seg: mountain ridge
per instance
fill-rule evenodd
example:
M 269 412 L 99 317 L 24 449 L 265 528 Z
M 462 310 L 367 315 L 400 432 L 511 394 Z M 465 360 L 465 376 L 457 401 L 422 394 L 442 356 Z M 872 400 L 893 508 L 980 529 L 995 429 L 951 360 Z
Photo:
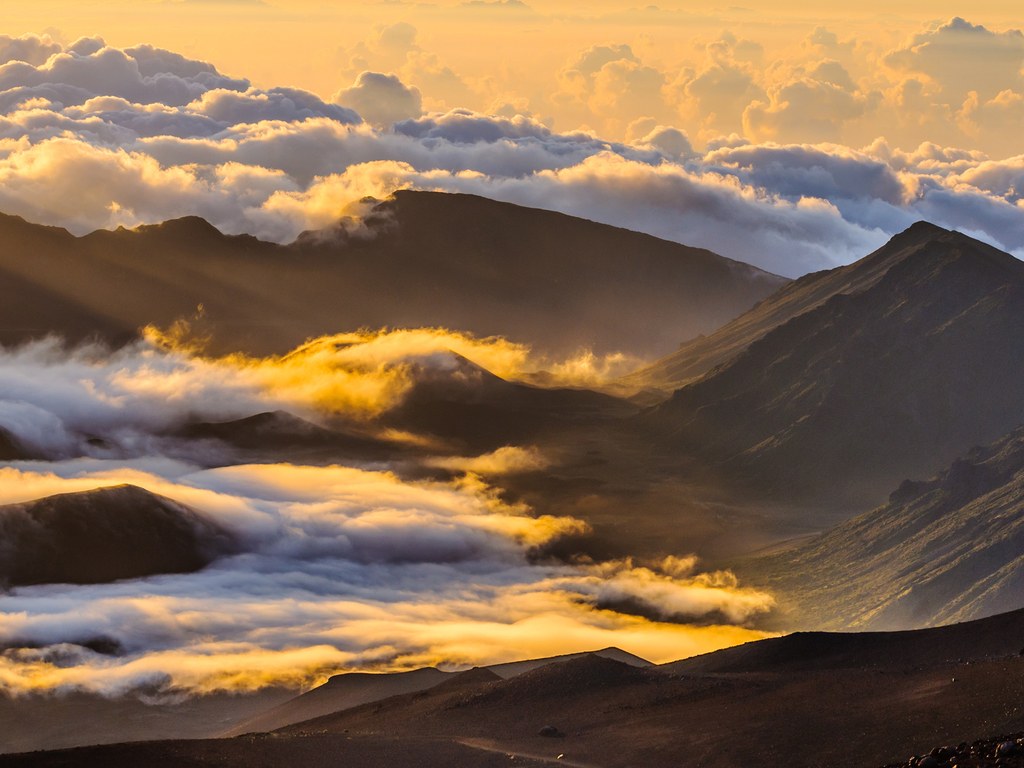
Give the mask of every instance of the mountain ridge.
M 781 593 L 790 605 L 789 620 L 826 628 L 863 629 L 901 629 L 975 619 L 1024 606 L 1024 430 L 1022 426 L 990 445 L 973 449 L 930 480 L 904 481 L 883 505 L 843 523 L 797 548 L 739 565 L 744 574 Z
M 688 383 L 642 418 L 661 426 L 666 443 L 698 454 L 736 479 L 775 494 L 819 494 L 827 490 L 836 504 L 876 499 L 906 477 L 931 474 L 970 446 L 995 440 L 1024 413 L 1024 381 L 1017 374 L 1019 360 L 1024 359 L 1024 340 L 1017 331 L 1024 322 L 1024 262 L 961 234 L 919 227 L 851 266 L 809 277 L 783 289 L 781 295 L 810 294 L 814 304 L 768 329 L 727 361 Z M 778 298 L 778 294 L 731 324 L 734 332 Z M 821 292 L 820 285 L 836 282 L 851 289 Z
M 624 351 L 647 356 L 673 348 L 678 340 L 713 328 L 748 308 L 787 280 L 707 251 L 569 216 L 468 195 L 402 191 L 372 208 L 359 235 L 341 236 L 329 230 L 281 246 L 246 235 L 226 235 L 200 217 L 185 217 L 129 230 L 98 230 L 78 238 L 58 228 L 37 226 L 17 217 L 0 217 L 0 234 L 8 243 L 0 255 L 0 276 L 19 283 L 19 290 L 0 291 L 0 298 L 15 302 L 27 286 L 40 295 L 37 301 L 19 303 L 17 312 L 0 303 L 0 343 L 16 343 L 51 333 L 62 333 L 74 342 L 96 335 L 117 344 L 132 338 L 143 325 L 167 326 L 180 319 L 190 319 L 216 350 L 261 354 L 286 352 L 310 337 L 367 327 L 447 327 L 484 336 L 501 335 L 533 346 L 537 352 L 565 358 L 587 347 L 599 354 Z

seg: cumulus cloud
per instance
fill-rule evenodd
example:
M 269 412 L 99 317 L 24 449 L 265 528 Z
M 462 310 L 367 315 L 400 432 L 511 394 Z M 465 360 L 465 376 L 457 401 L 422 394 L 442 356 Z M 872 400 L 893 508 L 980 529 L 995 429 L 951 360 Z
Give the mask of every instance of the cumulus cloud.
M 904 45 L 888 53 L 884 60 L 887 65 L 901 71 L 922 74 L 939 85 L 945 95 L 952 100 L 962 99 L 971 91 L 977 92 L 984 98 L 990 98 L 1005 90 L 1020 89 L 1024 81 L 1024 34 L 1019 30 L 1009 30 L 999 33 L 958 17 L 914 36 Z
M 643 63 L 628 44 L 596 45 L 583 51 L 558 74 L 559 89 L 552 97 L 552 101 L 579 124 L 599 124 L 604 128 L 619 132 L 636 116 L 649 115 L 666 122 L 672 111 L 665 98 L 666 76 L 659 70 Z M 630 119 L 624 120 L 624 115 L 630 115 Z
M 837 61 L 824 61 L 819 63 L 798 78 L 769 88 L 766 101 L 757 100 L 749 104 L 743 112 L 744 127 L 748 135 L 755 139 L 776 139 L 784 135 L 797 140 L 821 141 L 838 139 L 847 123 L 863 115 L 871 106 L 873 99 L 858 92 L 848 74 Z
M 338 92 L 335 97 L 335 101 L 342 105 L 350 107 L 370 122 L 379 125 L 387 125 L 403 120 L 419 117 L 422 113 L 422 98 L 418 89 L 406 86 L 396 75 L 363 71 L 351 86 Z
M 666 91 L 684 122 L 695 127 L 697 135 L 708 139 L 742 129 L 742 113 L 749 104 L 765 98 L 764 84 L 760 82 L 760 73 L 765 72 L 761 60 L 763 51 L 757 43 L 738 38 L 728 31 L 704 46 L 705 61 L 699 66 L 685 66 L 676 73 Z
M 13 61 L 18 61 L 37 66 L 41 65 L 51 56 L 62 51 L 63 47 L 57 42 L 48 36 L 27 35 L 20 37 L 13 37 L 6 35 L 0 35 L 0 63 L 7 63 Z
M 368 102 L 371 93 L 387 97 L 390 103 L 401 102 L 407 112 L 414 102 L 417 106 L 424 104 L 430 109 L 443 111 L 454 108 L 478 107 L 481 98 L 466 80 L 443 61 L 437 54 L 422 48 L 417 41 L 418 33 L 417 28 L 405 21 L 387 25 L 379 25 L 371 36 L 351 48 L 338 51 L 343 76 L 355 81 L 355 92 L 349 97 Z M 400 79 L 409 93 L 402 95 L 392 83 L 371 82 L 358 89 L 359 80 L 363 72 L 391 73 Z M 374 122 L 389 122 L 369 117 Z
M 473 665 L 616 645 L 660 661 L 763 636 L 741 625 L 773 605 L 770 596 L 740 587 L 728 575 L 699 573 L 692 560 L 642 565 L 626 561 L 594 565 L 530 564 L 530 548 L 584 530 L 576 519 L 529 515 L 529 509 L 505 504 L 490 487 L 470 478 L 452 483 L 408 483 L 389 473 L 339 467 L 237 466 L 203 471 L 179 467 L 166 475 L 112 463 L 60 463 L 37 469 L 0 469 L 0 504 L 52 493 L 130 482 L 187 504 L 236 535 L 244 549 L 197 573 L 87 586 L 58 585 L 21 588 L 0 596 L 0 678 L 7 692 L 82 689 L 115 695 L 143 687 L 147 692 L 247 690 L 273 684 L 310 684 L 335 672 L 353 668 L 405 669 L 426 664 Z M 663 622 L 602 606 L 613 599 L 640 603 L 669 617 L 715 618 L 715 624 L 695 626 Z M 86 647 L 100 636 L 120 652 L 105 656 Z

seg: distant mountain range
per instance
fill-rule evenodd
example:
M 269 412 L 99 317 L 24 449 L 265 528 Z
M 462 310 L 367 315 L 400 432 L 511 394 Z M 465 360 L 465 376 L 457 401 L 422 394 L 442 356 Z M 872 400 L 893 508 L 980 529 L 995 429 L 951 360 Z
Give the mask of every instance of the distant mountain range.
M 649 357 L 672 350 L 682 340 L 711 331 L 785 284 L 787 280 L 703 250 L 576 218 L 465 195 L 406 191 L 374 206 L 358 236 L 339 229 L 305 234 L 291 245 L 276 245 L 245 236 L 226 236 L 200 218 L 185 218 L 132 230 L 100 231 L 78 238 L 61 229 L 35 225 L 7 215 L 0 222 L 0 342 L 9 344 L 53 332 L 74 341 L 94 335 L 116 342 L 130 339 L 145 324 L 167 325 L 200 314 L 196 327 L 211 334 L 217 351 L 285 352 L 309 337 L 363 328 L 442 326 L 481 335 L 503 335 L 552 355 L 569 355 L 586 346 L 599 353 L 622 351 Z

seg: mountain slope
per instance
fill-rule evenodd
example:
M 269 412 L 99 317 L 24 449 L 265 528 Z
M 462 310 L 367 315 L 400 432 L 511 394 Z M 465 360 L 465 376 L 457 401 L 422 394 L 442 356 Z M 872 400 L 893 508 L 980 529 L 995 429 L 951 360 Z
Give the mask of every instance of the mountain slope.
M 646 423 L 661 426 L 665 442 L 687 453 L 696 453 L 735 482 L 755 487 L 760 494 L 828 498 L 831 505 L 857 504 L 875 500 L 903 478 L 931 474 L 972 445 L 990 442 L 1024 419 L 1024 378 L 1019 375 L 1024 355 L 1024 264 L 1010 255 L 958 233 L 917 226 L 852 267 L 815 277 L 803 285 L 810 303 L 822 283 L 830 283 L 829 297 L 771 329 L 726 363 L 679 390 L 670 399 L 647 414 Z M 781 292 L 788 296 L 801 289 L 798 284 Z
M 1019 429 L 994 444 L 973 450 L 930 481 L 904 482 L 884 505 L 841 525 L 800 548 L 750 563 L 747 575 L 784 594 L 800 622 L 807 626 L 883 629 L 934 625 L 977 618 L 1024 607 L 1024 429 Z
M 394 696 L 427 690 L 458 678 L 458 685 L 464 685 L 467 678 L 459 673 L 446 672 L 433 668 L 424 668 L 407 672 L 391 673 L 347 673 L 333 676 L 326 683 L 235 726 L 225 735 L 232 736 L 254 731 L 268 731 L 375 702 Z M 616 648 L 606 648 L 589 654 L 583 653 L 502 663 L 481 668 L 484 680 L 508 679 L 543 667 L 590 655 L 613 660 L 639 668 L 652 666 L 650 662 Z
M 217 347 L 261 353 L 286 351 L 311 336 L 366 327 L 445 326 L 486 336 L 498 334 L 535 345 L 542 352 L 566 356 L 588 346 L 599 352 L 622 350 L 641 355 L 663 354 L 681 339 L 714 329 L 787 281 L 706 251 L 555 213 L 519 207 L 472 196 L 401 191 L 372 210 L 359 237 L 340 230 L 305 235 L 286 247 L 245 236 L 227 237 L 201 219 L 187 218 L 132 230 L 99 231 L 78 239 L 62 230 L 32 225 L 14 217 L 0 217 L 0 299 L 0 342 L 9 343 L 55 331 L 76 340 L 95 334 L 116 341 L 127 339 L 146 323 L 162 325 L 195 315 L 201 304 L 201 330 L 212 333 Z M 25 303 L 26 285 L 39 296 Z
M 922 220 L 894 237 L 883 248 L 852 264 L 830 270 L 808 274 L 784 286 L 749 310 L 711 333 L 681 343 L 676 351 L 649 366 L 622 378 L 622 382 L 632 388 L 661 390 L 667 394 L 690 383 L 717 366 L 725 363 L 771 331 L 802 314 L 814 310 L 836 295 L 863 291 L 878 282 L 892 266 L 930 241 L 949 232 Z
M 639 409 L 627 401 L 608 395 L 583 389 L 557 388 L 548 389 L 504 380 L 456 353 L 450 352 L 436 358 L 431 365 L 417 367 L 412 374 L 414 383 L 399 405 L 382 416 L 381 422 L 395 428 L 433 436 L 462 445 L 468 450 L 489 450 L 505 445 L 531 441 L 544 434 L 568 434 L 575 428 L 587 428 L 635 415 Z
M 1024 645 L 1024 610 L 1018 610 L 982 619 L 922 630 L 853 632 L 800 632 L 748 643 L 663 665 L 658 669 L 678 675 L 756 673 L 789 673 L 861 668 L 903 668 L 987 660 L 1017 655 Z
M 399 673 L 349 673 L 332 676 L 326 683 L 245 721 L 235 726 L 224 735 L 233 736 L 245 733 L 270 731 L 287 725 L 402 694 L 413 693 L 434 687 L 449 678 L 450 674 L 434 668 L 423 668 Z
M 49 583 L 98 583 L 157 574 L 189 572 L 201 569 L 223 552 L 230 550 L 231 542 L 226 532 L 187 507 L 134 486 L 123 485 L 84 492 L 61 494 L 25 503 L 0 506 L 0 582 L 14 586 Z

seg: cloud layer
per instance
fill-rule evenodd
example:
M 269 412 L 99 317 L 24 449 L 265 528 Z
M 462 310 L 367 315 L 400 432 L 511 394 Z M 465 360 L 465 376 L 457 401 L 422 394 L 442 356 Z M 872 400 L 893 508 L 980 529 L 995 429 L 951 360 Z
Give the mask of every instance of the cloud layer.
M 708 46 L 709 68 L 669 79 L 649 72 L 629 45 L 601 46 L 582 52 L 562 75 L 564 97 L 596 109 L 635 110 L 626 142 L 605 141 L 588 132 L 559 133 L 512 104 L 495 105 L 494 116 L 457 108 L 423 115 L 421 91 L 392 74 L 365 71 L 336 97 L 347 107 L 292 88 L 259 89 L 208 64 L 148 46 L 117 50 L 92 37 L 64 47 L 42 38 L 5 39 L 0 50 L 10 60 L 0 65 L 0 210 L 82 233 L 100 227 L 132 226 L 189 214 L 200 214 L 225 231 L 287 242 L 305 230 L 330 226 L 367 196 L 381 198 L 400 188 L 467 192 L 590 218 L 711 249 L 788 276 L 849 262 L 921 217 L 970 232 L 1009 250 L 1022 253 L 1021 155 L 996 160 L 978 151 L 927 143 L 908 150 L 881 138 L 855 148 L 820 141 L 839 138 L 828 123 L 884 107 L 878 97 L 863 91 L 838 59 L 823 59 L 778 86 L 756 86 L 749 72 L 759 59 L 757 45 L 727 36 Z M 887 67 L 906 73 L 899 99 L 933 98 L 929 89 L 964 102 L 939 120 L 987 129 L 1018 108 L 1020 35 L 994 32 L 956 20 L 919 35 L 887 58 Z M 723 115 L 748 98 L 740 119 L 750 137 L 708 138 L 699 153 L 672 114 L 649 113 L 633 88 L 651 89 L 656 81 L 702 114 Z M 960 55 L 978 58 L 968 72 L 994 78 L 992 88 L 964 92 L 964 74 L 948 62 Z M 411 51 L 408 36 L 384 29 L 375 45 Z M 807 45 L 840 55 L 844 44 L 820 30 Z M 801 134 L 789 125 L 822 127 L 806 134 L 807 143 L 783 143 Z M 715 131 L 744 130 L 723 117 Z M 727 105 L 729 87 L 746 95 Z
M 204 513 L 244 542 L 243 553 L 223 558 L 201 572 L 81 587 L 62 585 L 19 588 L 0 597 L 0 684 L 9 692 L 82 689 L 113 695 L 139 690 L 154 695 L 184 691 L 249 690 L 272 684 L 307 685 L 337 671 L 356 668 L 405 669 L 429 664 L 472 665 L 617 645 L 657 660 L 667 660 L 762 636 L 740 625 L 773 605 L 769 595 L 740 587 L 728 574 L 701 574 L 693 558 L 640 566 L 629 561 L 580 566 L 530 564 L 530 549 L 585 527 L 573 518 L 533 517 L 527 509 L 502 503 L 493 490 L 472 476 L 448 484 L 403 482 L 390 473 L 349 468 L 282 465 L 236 466 L 206 471 L 165 461 L 161 467 L 89 461 L 0 469 L 0 503 L 127 482 L 176 499 Z M 602 606 L 622 600 L 643 606 L 649 619 Z M 111 655 L 89 649 L 99 647 L 119 649 Z
M 460 357 L 505 379 L 534 379 L 541 369 L 545 385 L 598 386 L 636 365 L 618 353 L 602 358 L 589 353 L 561 362 L 532 356 L 529 347 L 499 337 L 479 338 L 441 328 L 348 332 L 314 339 L 284 355 L 261 358 L 239 354 L 206 356 L 174 336 L 149 328 L 143 341 L 113 351 L 90 345 L 71 348 L 52 338 L 12 349 L 0 349 L 0 428 L 14 436 L 32 454 L 50 458 L 144 456 L 171 450 L 175 441 L 166 436 L 186 422 L 235 420 L 267 411 L 284 410 L 315 421 L 334 420 L 365 423 L 399 405 L 421 375 L 457 375 Z M 465 465 L 467 470 L 487 464 L 495 468 L 517 458 L 510 454 Z
M 313 419 L 368 420 L 399 403 L 420 374 L 458 373 L 456 353 L 507 377 L 530 368 L 529 349 L 500 339 L 478 339 L 437 329 L 361 332 L 316 339 L 280 358 L 208 357 L 152 332 L 145 341 L 113 351 L 90 345 L 69 350 L 52 339 L 0 352 L 0 427 L 46 459 L 0 466 L 0 505 L 129 483 L 184 504 L 229 533 L 237 547 L 200 572 L 85 586 L 45 585 L 0 592 L 0 686 L 13 693 L 79 689 L 114 695 L 131 692 L 154 696 L 311 683 L 348 669 L 404 669 L 431 664 L 465 666 L 617 645 L 660 661 L 680 657 L 762 636 L 747 625 L 774 604 L 770 595 L 741 586 L 728 573 L 701 573 L 695 556 L 642 564 L 626 560 L 573 564 L 543 559 L 544 548 L 562 538 L 586 535 L 588 526 L 573 518 L 534 514 L 526 506 L 502 501 L 500 490 L 481 479 L 544 470 L 549 460 L 535 448 L 506 446 L 485 455 L 424 458 L 422 469 L 442 470 L 448 481 L 411 481 L 383 468 L 271 464 L 200 467 L 211 448 L 168 435 L 195 420 L 224 421 L 282 407 Z M 572 376 L 594 375 L 592 358 L 566 365 Z

